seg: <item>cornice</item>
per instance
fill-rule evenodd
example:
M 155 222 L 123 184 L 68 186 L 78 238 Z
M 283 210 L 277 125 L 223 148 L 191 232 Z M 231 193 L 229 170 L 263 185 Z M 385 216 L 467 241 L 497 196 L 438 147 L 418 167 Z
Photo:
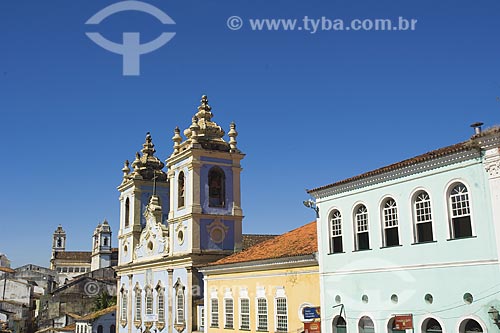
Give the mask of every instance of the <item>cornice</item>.
M 311 192 L 310 193 L 314 198 L 319 199 L 338 194 L 351 191 L 389 181 L 411 176 L 417 174 L 430 171 L 447 166 L 470 160 L 478 159 L 482 156 L 480 150 L 476 149 L 472 149 L 455 153 L 423 162 L 399 168 L 395 170 L 371 176 L 336 186 L 334 186 Z
M 309 255 L 280 258 L 261 260 L 256 260 L 252 261 L 208 266 L 200 268 L 199 271 L 208 275 L 213 274 L 224 274 L 237 273 L 261 271 L 272 269 L 297 268 L 318 265 L 317 254 L 311 254 Z

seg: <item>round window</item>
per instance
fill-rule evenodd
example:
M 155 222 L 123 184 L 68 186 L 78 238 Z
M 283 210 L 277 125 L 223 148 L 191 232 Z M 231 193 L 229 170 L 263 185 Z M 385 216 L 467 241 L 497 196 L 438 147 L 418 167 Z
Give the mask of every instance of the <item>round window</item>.
M 184 240 L 184 234 L 182 230 L 179 230 L 177 234 L 177 236 L 179 244 L 182 244 Z

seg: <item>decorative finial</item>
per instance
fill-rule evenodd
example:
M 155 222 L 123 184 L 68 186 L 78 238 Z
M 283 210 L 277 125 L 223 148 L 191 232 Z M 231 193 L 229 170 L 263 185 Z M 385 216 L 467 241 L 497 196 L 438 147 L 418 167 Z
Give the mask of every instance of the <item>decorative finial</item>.
M 195 115 L 192 119 L 192 123 L 190 127 L 189 128 L 191 131 L 191 140 L 193 144 L 198 143 L 198 131 L 200 128 L 198 124 L 198 119 Z
M 206 121 L 210 121 L 213 116 L 211 112 L 211 107 L 208 103 L 208 99 L 206 95 L 203 95 L 201 100 L 201 104 L 198 108 L 198 111 L 196 115 L 200 120 Z
M 157 151 L 154 149 L 154 145 L 152 142 L 152 138 L 150 132 L 147 132 L 145 142 L 143 145 L 143 149 L 140 151 L 145 155 L 151 156 Z
M 172 139 L 174 143 L 174 153 L 178 153 L 179 151 L 179 146 L 182 141 L 182 137 L 180 135 L 180 131 L 179 127 L 176 127 L 174 130 L 174 135 L 172 138 Z
M 124 166 L 122 169 L 123 174 L 123 178 L 126 178 L 130 172 L 129 163 L 129 162 L 130 161 L 126 160 L 125 159 Z
M 230 130 L 228 133 L 229 138 L 230 152 L 237 152 L 237 144 L 236 137 L 238 136 L 238 132 L 236 130 L 236 124 L 233 122 L 231 122 L 230 126 Z

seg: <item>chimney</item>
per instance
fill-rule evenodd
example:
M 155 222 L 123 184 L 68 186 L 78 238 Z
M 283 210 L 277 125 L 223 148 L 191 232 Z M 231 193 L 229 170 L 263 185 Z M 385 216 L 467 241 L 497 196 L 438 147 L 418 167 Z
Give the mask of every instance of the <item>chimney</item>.
M 484 123 L 481 122 L 477 122 L 470 125 L 473 129 L 474 128 L 475 133 L 474 134 L 476 135 L 481 134 L 481 127 Z

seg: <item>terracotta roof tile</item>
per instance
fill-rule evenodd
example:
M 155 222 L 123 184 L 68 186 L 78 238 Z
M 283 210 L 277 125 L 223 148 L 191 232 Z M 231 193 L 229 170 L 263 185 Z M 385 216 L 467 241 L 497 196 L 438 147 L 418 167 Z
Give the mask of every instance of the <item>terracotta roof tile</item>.
M 96 312 L 94 312 L 80 318 L 77 319 L 79 320 L 92 320 L 100 317 L 109 313 L 116 312 L 117 306 L 115 305 L 112 306 L 107 308 Z
M 209 265 L 214 265 L 238 263 L 259 260 L 271 259 L 296 256 L 313 254 L 318 251 L 317 242 L 317 236 L 316 221 L 310 223 L 286 233 L 260 243 L 240 252 L 221 259 Z
M 243 249 L 247 249 L 250 248 L 250 247 L 278 236 L 279 235 L 273 235 L 253 234 L 244 234 L 242 235 L 243 241 Z
M 412 158 L 408 159 L 374 170 L 349 178 L 327 185 L 312 189 L 306 191 L 310 193 L 345 184 L 365 178 L 377 175 L 395 170 L 412 165 L 441 157 L 455 153 L 474 149 L 474 145 L 470 141 L 466 141 L 460 143 L 435 150 L 426 153 Z
M 89 263 L 91 262 L 91 257 L 92 253 L 91 252 L 83 251 L 61 251 L 59 252 L 55 252 L 55 259 L 72 260 L 85 261 Z

